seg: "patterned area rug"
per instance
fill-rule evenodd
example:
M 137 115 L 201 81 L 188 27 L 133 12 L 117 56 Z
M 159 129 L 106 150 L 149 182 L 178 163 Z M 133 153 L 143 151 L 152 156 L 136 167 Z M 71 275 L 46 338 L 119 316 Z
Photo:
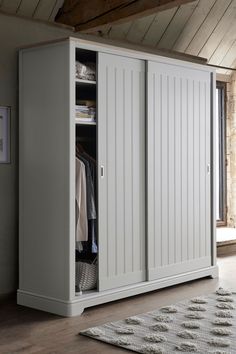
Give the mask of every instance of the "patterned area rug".
M 209 353 L 220 354 L 236 354 L 236 292 L 233 292 L 219 288 L 215 293 L 205 296 L 193 298 L 187 301 L 179 302 L 174 305 L 163 307 L 154 311 L 130 317 L 120 321 L 108 323 L 104 325 L 87 329 L 80 332 L 80 334 L 117 346 L 139 353 L 148 354 L 192 353 L 195 352 L 205 354 Z

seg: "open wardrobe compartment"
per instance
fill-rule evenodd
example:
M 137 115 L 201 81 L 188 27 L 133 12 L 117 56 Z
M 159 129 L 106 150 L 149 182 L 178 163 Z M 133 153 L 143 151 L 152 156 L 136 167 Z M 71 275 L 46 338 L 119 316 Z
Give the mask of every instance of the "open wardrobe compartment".
M 217 277 L 215 230 L 214 193 L 214 116 L 215 74 L 212 68 L 196 63 L 192 63 L 85 39 L 71 38 L 20 50 L 19 69 L 20 113 L 20 270 L 18 296 L 18 304 L 66 316 L 80 315 L 84 308 L 207 276 Z

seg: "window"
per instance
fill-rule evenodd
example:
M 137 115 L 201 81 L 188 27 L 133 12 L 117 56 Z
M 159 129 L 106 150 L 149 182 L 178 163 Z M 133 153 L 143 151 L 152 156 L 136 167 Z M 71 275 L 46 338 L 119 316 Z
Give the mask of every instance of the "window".
M 226 137 L 225 116 L 225 92 L 226 94 L 225 84 L 217 81 L 216 96 L 216 210 L 217 226 L 225 226 L 227 222 L 226 207 L 226 149 L 225 145 L 226 141 Z

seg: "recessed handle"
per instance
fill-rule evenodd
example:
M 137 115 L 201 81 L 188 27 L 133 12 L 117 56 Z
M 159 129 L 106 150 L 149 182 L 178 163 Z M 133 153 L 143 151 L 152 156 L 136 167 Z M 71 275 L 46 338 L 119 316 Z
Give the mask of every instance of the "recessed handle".
M 101 178 L 104 178 L 105 173 L 105 169 L 103 165 L 101 165 L 100 169 L 101 167 Z
M 210 164 L 207 164 L 207 174 L 209 175 L 211 171 L 211 167 Z

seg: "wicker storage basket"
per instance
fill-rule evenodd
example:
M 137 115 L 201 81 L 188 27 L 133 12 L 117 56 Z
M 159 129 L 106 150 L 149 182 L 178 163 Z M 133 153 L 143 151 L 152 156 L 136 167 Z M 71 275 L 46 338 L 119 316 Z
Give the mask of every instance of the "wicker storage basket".
M 92 263 L 84 262 L 78 261 L 80 262 L 76 262 L 76 287 L 81 291 L 91 290 L 97 287 L 97 275 L 98 269 L 97 262 L 96 260 Z

